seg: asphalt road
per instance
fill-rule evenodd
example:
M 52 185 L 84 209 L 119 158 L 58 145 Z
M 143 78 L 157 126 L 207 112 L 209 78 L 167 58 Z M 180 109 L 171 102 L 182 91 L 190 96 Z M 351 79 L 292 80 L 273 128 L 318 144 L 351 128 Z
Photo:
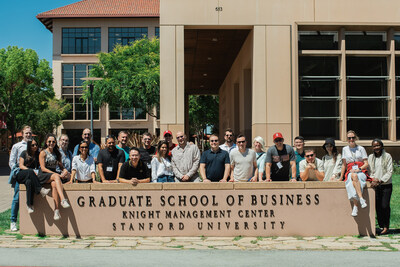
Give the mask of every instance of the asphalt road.
M 27 266 L 112 266 L 217 266 L 335 266 L 399 266 L 400 260 L 400 252 L 343 251 L 263 251 L 213 250 L 209 251 L 199 250 L 145 250 L 141 251 L 135 250 L 112 250 L 44 249 L 36 248 L 30 249 L 18 248 L 0 248 L 0 265 Z

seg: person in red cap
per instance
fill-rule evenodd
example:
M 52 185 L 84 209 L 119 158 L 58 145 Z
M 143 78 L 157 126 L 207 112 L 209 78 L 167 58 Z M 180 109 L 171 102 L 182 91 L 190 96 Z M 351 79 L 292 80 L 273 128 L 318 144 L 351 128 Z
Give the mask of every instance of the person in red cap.
M 278 132 L 273 135 L 273 140 L 275 145 L 270 147 L 267 152 L 266 159 L 266 168 L 265 166 L 266 180 L 267 182 L 274 181 L 288 181 L 290 176 L 292 181 L 296 181 L 296 158 L 294 149 L 289 145 L 284 144 L 284 139 L 281 133 Z
M 167 143 L 168 142 L 169 147 L 169 151 L 168 155 L 171 157 L 172 154 L 171 153 L 173 148 L 174 148 L 178 145 L 172 142 L 173 139 L 172 132 L 168 130 L 166 130 L 163 134 L 164 139 Z

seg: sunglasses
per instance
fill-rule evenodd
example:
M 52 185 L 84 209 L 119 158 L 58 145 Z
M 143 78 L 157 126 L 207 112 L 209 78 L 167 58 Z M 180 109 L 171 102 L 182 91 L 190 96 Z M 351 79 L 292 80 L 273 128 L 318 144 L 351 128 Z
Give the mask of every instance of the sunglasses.
M 305 157 L 310 158 L 308 157 L 313 157 L 315 155 L 313 154 L 308 154 L 310 155 L 305 155 Z
M 179 139 L 184 138 L 184 136 L 178 136 L 175 138 Z
M 79 148 L 84 149 L 88 149 L 88 146 L 82 146 Z
M 348 140 L 356 139 L 356 137 L 348 137 Z
M 211 143 L 218 142 L 218 140 L 210 140 Z
M 57 142 L 55 141 L 49 141 L 46 143 L 51 144 L 55 144 Z
M 171 137 L 173 136 L 169 134 L 165 134 L 167 135 L 164 135 L 164 137 Z
M 237 141 L 238 144 L 245 143 L 247 141 Z
M 226 134 L 225 136 L 230 137 L 234 136 L 231 134 L 229 134 L 231 135 Z
M 31 144 L 31 147 L 37 147 L 39 145 L 35 144 Z
M 283 139 L 275 139 L 274 142 L 283 142 Z

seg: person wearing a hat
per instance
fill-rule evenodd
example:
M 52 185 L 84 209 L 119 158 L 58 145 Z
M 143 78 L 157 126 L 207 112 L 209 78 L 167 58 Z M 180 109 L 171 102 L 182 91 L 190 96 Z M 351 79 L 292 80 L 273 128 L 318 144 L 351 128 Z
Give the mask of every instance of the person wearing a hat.
M 326 138 L 324 145 L 321 147 L 325 150 L 326 154 L 322 157 L 322 161 L 324 169 L 325 175 L 323 181 L 338 181 L 340 177 L 341 173 L 342 163 L 342 158 L 340 153 L 338 153 L 337 148 L 335 145 L 335 140 L 331 138 Z
M 292 146 L 283 143 L 284 141 L 283 135 L 278 132 L 273 135 L 274 145 L 269 148 L 267 152 L 266 161 L 265 174 L 266 172 L 266 181 L 288 181 L 290 176 L 290 181 L 296 181 L 296 159 L 295 152 Z
M 174 148 L 178 145 L 172 142 L 173 138 L 172 132 L 168 130 L 166 130 L 165 132 L 164 130 L 163 136 L 165 141 L 168 142 L 169 147 L 169 151 L 168 155 L 171 157 L 172 154 L 171 153 L 173 149 Z

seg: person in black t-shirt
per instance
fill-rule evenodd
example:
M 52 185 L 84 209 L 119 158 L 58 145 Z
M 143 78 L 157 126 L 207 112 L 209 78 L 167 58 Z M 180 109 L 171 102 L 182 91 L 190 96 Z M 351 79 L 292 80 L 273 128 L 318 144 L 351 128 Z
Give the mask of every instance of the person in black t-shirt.
M 98 168 L 99 174 L 103 183 L 118 183 L 118 178 L 121 166 L 125 161 L 125 156 L 123 151 L 116 148 L 115 145 L 115 137 L 111 136 L 106 136 L 106 148 L 101 150 L 98 155 L 97 161 L 98 163 Z
M 143 147 L 139 148 L 140 155 L 141 161 L 146 164 L 149 169 L 151 169 L 151 163 L 153 156 L 156 152 L 156 148 L 153 146 L 151 146 L 152 139 L 152 135 L 149 133 L 147 132 L 143 134 L 142 141 Z
M 149 183 L 151 174 L 149 169 L 145 163 L 141 160 L 141 156 L 138 148 L 133 147 L 130 151 L 129 156 L 129 160 L 122 165 L 121 170 L 119 176 L 119 181 L 122 183 L 127 183 L 135 185 L 139 183 Z

